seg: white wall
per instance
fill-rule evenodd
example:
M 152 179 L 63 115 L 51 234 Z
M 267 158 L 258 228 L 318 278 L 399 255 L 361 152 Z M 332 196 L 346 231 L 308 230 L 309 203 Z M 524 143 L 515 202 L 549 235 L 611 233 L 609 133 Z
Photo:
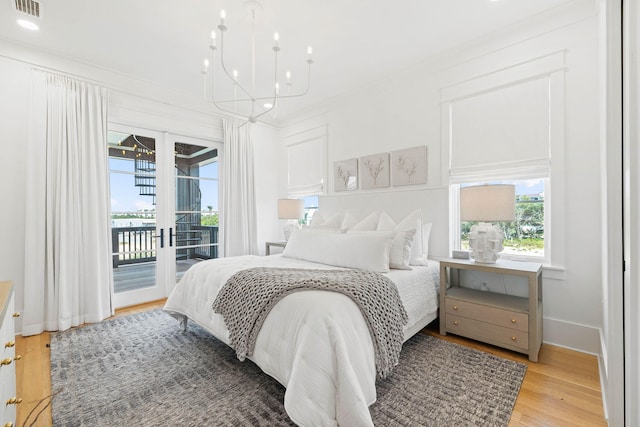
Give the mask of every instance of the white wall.
M 264 255 L 265 251 L 264 243 L 268 241 L 283 241 L 282 227 L 277 218 L 277 199 L 288 196 L 284 193 L 286 175 L 282 173 L 286 166 L 284 148 L 279 143 L 280 139 L 279 130 L 263 124 L 256 124 L 251 132 L 254 143 L 254 174 L 256 178 L 255 186 L 258 223 L 258 249 L 260 254 Z
M 27 136 L 27 116 L 30 81 L 24 77 L 29 75 L 29 66 L 0 56 L 0 69 L 2 73 L 0 80 L 0 113 L 1 120 L 0 131 L 0 201 L 1 207 L 0 212 L 0 280 L 13 280 L 15 287 L 15 306 L 18 311 L 22 306 L 25 257 L 24 251 L 25 217 L 25 192 L 24 173 L 29 156 L 25 149 Z
M 595 7 L 590 2 L 580 2 L 553 16 L 539 17 L 537 21 L 523 23 L 516 28 L 391 76 L 374 84 L 360 88 L 327 104 L 291 119 L 283 131 L 283 136 L 321 125 L 328 126 L 328 165 L 340 160 L 420 145 L 428 146 L 428 182 L 424 188 L 448 187 L 448 147 L 441 142 L 441 90 L 477 77 L 487 75 L 554 52 L 563 51 L 566 59 L 564 78 L 564 110 L 557 112 L 564 126 L 562 146 L 556 151 L 551 168 L 551 192 L 547 200 L 551 210 L 551 260 L 544 273 L 544 341 L 596 354 L 599 350 L 599 329 L 602 325 L 602 293 L 600 283 L 600 225 L 598 91 L 598 24 Z M 328 188 L 332 194 L 333 182 L 329 173 Z

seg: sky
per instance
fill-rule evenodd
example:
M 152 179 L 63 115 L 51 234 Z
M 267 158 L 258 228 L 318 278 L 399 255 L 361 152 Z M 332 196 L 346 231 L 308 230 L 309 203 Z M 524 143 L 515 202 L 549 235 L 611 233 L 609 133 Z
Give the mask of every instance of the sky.
M 115 159 L 111 158 L 109 161 L 110 171 L 111 205 L 112 213 L 116 214 L 120 212 L 136 212 L 142 210 L 155 210 L 154 199 L 152 196 L 139 195 L 140 189 L 134 185 L 133 164 L 132 160 Z M 218 211 L 218 163 L 215 162 L 200 168 L 201 173 L 201 177 L 208 178 L 199 180 L 202 197 L 202 209 L 206 211 L 210 205 L 213 211 Z

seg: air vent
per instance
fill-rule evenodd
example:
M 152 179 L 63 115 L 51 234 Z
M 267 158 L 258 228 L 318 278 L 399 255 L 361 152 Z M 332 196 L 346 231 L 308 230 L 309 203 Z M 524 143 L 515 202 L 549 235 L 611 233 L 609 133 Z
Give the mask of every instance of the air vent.
M 14 0 L 14 6 L 16 11 L 26 14 L 32 17 L 40 19 L 42 10 L 41 7 L 41 3 L 37 1 L 31 0 Z

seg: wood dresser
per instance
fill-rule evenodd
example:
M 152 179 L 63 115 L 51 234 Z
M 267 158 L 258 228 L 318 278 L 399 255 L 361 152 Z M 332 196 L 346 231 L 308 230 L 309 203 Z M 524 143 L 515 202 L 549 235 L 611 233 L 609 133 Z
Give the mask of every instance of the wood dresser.
M 542 265 L 538 263 L 500 260 L 493 264 L 477 263 L 469 260 L 451 259 L 442 259 L 440 263 L 440 334 L 445 335 L 451 333 L 527 354 L 530 361 L 537 362 L 542 340 Z M 516 276 L 525 276 L 528 284 L 528 297 L 522 297 L 500 293 L 460 287 L 458 277 L 460 270 L 480 271 L 499 275 Z
M 16 375 L 15 362 L 21 358 L 15 355 L 15 333 L 14 318 L 20 315 L 14 312 L 14 295 L 12 282 L 6 281 L 2 281 L 0 284 L 0 306 L 1 310 L 0 315 L 0 420 L 0 426 L 5 427 L 11 427 L 16 426 L 16 407 L 22 400 L 16 397 Z

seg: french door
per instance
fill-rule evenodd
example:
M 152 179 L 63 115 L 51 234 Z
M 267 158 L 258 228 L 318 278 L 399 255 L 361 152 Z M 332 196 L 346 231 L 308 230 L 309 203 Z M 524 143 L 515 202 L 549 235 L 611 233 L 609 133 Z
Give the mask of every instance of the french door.
M 116 308 L 160 299 L 166 297 L 186 270 L 195 263 L 218 257 L 218 157 L 221 153 L 222 144 L 167 133 L 112 124 L 108 133 L 112 234 L 112 264 L 114 279 L 113 303 Z

